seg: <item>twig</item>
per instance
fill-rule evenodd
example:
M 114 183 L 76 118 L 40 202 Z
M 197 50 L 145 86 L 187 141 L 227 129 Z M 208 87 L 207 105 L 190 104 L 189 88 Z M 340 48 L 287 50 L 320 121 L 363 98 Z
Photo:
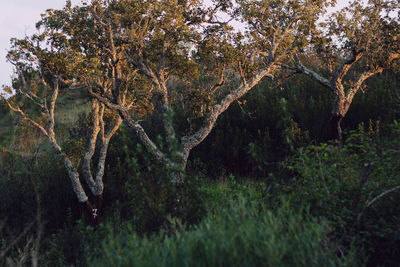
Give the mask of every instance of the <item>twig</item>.
M 19 242 L 29 231 L 34 225 L 35 223 L 35 221 L 32 221 L 24 230 L 18 237 L 14 239 L 11 243 L 5 250 L 1 252 L 0 256 L 0 260 L 1 259 L 7 254 L 9 250 Z
M 365 207 L 362 212 L 360 212 L 357 218 L 357 221 L 359 221 L 362 216 L 363 215 L 365 210 L 378 200 L 389 193 L 390 193 L 398 189 L 400 189 L 400 185 L 398 185 L 390 189 L 383 192 L 371 200 L 366 203 Z

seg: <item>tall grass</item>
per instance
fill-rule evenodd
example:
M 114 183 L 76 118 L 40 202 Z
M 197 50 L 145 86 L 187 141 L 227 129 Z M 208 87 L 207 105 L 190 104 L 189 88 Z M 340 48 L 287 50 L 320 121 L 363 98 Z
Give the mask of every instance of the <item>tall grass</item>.
M 282 206 L 274 211 L 269 210 L 260 202 L 250 201 L 244 197 L 235 200 L 231 199 L 226 205 L 211 213 L 198 225 L 185 230 L 177 221 L 173 221 L 176 229 L 170 235 L 166 232 L 148 237 L 141 237 L 128 227 L 126 231 L 111 231 L 102 244 L 102 254 L 90 257 L 88 261 L 91 266 L 348 266 L 352 266 L 351 253 L 346 256 L 338 257 L 337 253 L 338 249 L 328 238 L 329 226 L 324 222 L 318 221 L 310 217 L 304 209 L 296 211 L 290 210 L 288 202 L 283 202 Z

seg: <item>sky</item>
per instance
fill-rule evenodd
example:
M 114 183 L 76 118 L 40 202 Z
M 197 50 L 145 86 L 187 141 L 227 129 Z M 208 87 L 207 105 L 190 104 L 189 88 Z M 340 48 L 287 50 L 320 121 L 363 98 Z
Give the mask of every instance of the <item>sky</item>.
M 7 51 L 10 47 L 10 39 L 14 37 L 18 38 L 22 38 L 26 35 L 29 35 L 35 33 L 35 24 L 40 18 L 40 14 L 44 13 L 46 9 L 52 8 L 57 9 L 61 8 L 65 5 L 65 0 L 0 0 L 0 87 L 3 85 L 9 85 L 13 71 L 12 65 L 6 61 L 6 57 Z M 347 0 L 338 0 L 338 5 L 341 6 L 348 2 Z M 81 2 L 78 0 L 72 0 L 72 4 L 77 4 Z
M 44 13 L 48 8 L 58 9 L 63 7 L 66 1 L 64 0 L 0 0 L 0 86 L 10 84 L 11 78 L 13 71 L 12 65 L 6 61 L 6 57 L 7 51 L 10 47 L 10 39 L 14 37 L 18 38 L 22 38 L 26 35 L 32 34 L 36 32 L 35 24 L 40 18 L 40 14 Z M 76 4 L 81 1 L 73 0 L 72 3 Z

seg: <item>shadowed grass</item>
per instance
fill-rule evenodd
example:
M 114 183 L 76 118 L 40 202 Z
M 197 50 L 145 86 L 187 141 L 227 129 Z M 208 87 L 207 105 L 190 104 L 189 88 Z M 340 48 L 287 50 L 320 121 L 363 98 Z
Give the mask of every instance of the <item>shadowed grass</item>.
M 103 251 L 97 256 L 89 259 L 90 266 L 352 266 L 352 258 L 350 254 L 346 257 L 338 257 L 336 253 L 339 249 L 327 238 L 328 228 L 327 223 L 318 221 L 310 217 L 304 209 L 297 211 L 290 210 L 286 201 L 275 211 L 268 210 L 263 204 L 240 197 L 235 200 L 231 199 L 214 212 L 209 213 L 205 219 L 198 225 L 185 230 L 179 230 L 186 228 L 177 221 L 170 220 L 177 230 L 170 236 L 163 233 L 149 237 L 140 237 L 128 226 L 128 230 L 116 232 L 112 230 L 102 243 Z

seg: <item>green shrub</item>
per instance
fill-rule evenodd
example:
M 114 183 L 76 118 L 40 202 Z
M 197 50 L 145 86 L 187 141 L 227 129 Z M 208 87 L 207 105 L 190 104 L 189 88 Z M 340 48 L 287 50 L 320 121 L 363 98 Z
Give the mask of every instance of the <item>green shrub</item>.
M 100 255 L 101 249 L 101 241 L 106 237 L 109 228 L 107 228 L 101 223 L 95 228 L 88 225 L 82 220 L 77 220 L 73 221 L 71 217 L 62 228 L 61 226 L 57 231 L 46 237 L 41 246 L 42 247 L 40 257 L 41 266 L 87 266 L 86 259 L 86 254 L 90 252 L 90 255 Z M 113 225 L 116 230 L 121 224 L 117 215 L 116 217 L 107 218 L 109 225 Z
M 195 160 L 199 159 L 205 167 L 208 177 L 218 177 L 221 173 L 221 169 L 236 175 L 266 177 L 268 173 L 278 171 L 279 162 L 292 154 L 291 148 L 298 148 L 309 143 L 309 141 L 326 142 L 330 136 L 330 128 L 329 124 L 333 99 L 330 91 L 319 84 L 302 75 L 297 75 L 289 80 L 277 79 L 279 84 L 268 79 L 263 80 L 257 87 L 252 90 L 220 116 L 215 127 L 208 137 L 193 152 L 191 158 Z M 356 94 L 348 113 L 342 122 L 342 129 L 347 130 L 355 130 L 361 122 L 368 126 L 370 119 L 374 122 L 380 121 L 381 134 L 389 134 L 388 127 L 394 119 L 400 120 L 400 76 L 392 71 L 388 71 L 380 75 L 372 77 L 367 81 L 367 92 Z M 282 99 L 286 99 L 286 105 L 282 104 Z
M 293 196 L 293 203 L 308 203 L 313 215 L 328 219 L 332 224 L 336 238 L 344 244 L 357 240 L 360 256 L 364 253 L 371 263 L 389 265 L 397 262 L 400 257 L 400 232 L 398 226 L 400 222 L 400 206 L 395 204 L 400 201 L 400 191 L 394 191 L 384 195 L 371 205 L 366 205 L 374 198 L 384 192 L 400 184 L 399 176 L 400 164 L 400 125 L 394 124 L 391 137 L 379 138 L 374 131 L 365 132 L 363 128 L 356 132 L 351 132 L 342 146 L 338 144 L 325 144 L 310 146 L 302 150 L 288 163 L 287 168 L 295 174 L 293 178 L 286 183 L 280 183 L 280 190 Z
M 289 209 L 288 202 L 284 202 L 281 207 L 274 211 L 269 210 L 259 202 L 248 201 L 243 197 L 232 201 L 215 212 L 209 214 L 199 225 L 190 227 L 186 230 L 179 230 L 184 228 L 179 221 L 173 220 L 177 230 L 171 234 L 163 233 L 149 237 L 141 237 L 131 230 L 116 232 L 112 231 L 102 243 L 103 251 L 98 257 L 91 257 L 88 261 L 91 266 L 351 266 L 351 254 L 346 257 L 337 257 L 337 248 L 327 237 L 329 229 L 325 222 L 312 219 L 304 209 L 297 211 Z
M 135 227 L 136 231 L 141 234 L 146 234 L 159 231 L 161 227 L 169 224 L 167 218 L 170 217 L 178 218 L 188 224 L 197 223 L 203 217 L 205 212 L 204 201 L 204 195 L 200 189 L 199 180 L 194 177 L 186 177 L 184 184 L 179 184 L 171 183 L 171 176 L 175 171 L 162 166 L 144 148 L 129 137 L 126 128 L 122 127 L 120 133 L 113 141 L 110 147 L 107 166 L 107 173 L 105 179 L 105 192 L 104 192 L 106 208 L 104 212 L 104 216 L 113 215 L 114 211 L 118 210 L 122 219 L 131 221 Z M 160 137 L 157 141 L 162 145 L 164 145 Z

